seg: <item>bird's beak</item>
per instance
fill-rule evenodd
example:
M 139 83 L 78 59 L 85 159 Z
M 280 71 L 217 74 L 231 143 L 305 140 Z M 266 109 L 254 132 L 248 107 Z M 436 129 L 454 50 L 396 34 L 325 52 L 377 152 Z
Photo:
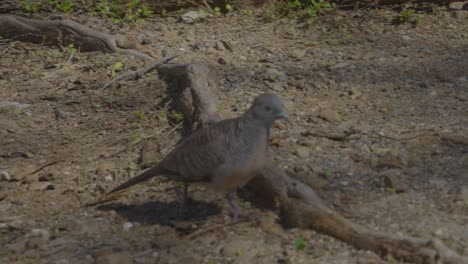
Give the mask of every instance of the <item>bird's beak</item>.
M 289 117 L 283 112 L 281 112 L 276 115 L 276 119 L 281 119 L 287 122 L 288 123 L 290 123 Z

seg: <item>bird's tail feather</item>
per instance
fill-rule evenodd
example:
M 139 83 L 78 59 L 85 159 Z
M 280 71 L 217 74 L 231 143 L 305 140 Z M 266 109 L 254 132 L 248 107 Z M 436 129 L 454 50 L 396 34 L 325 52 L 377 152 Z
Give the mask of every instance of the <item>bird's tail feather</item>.
M 143 171 L 139 174 L 132 178 L 126 182 L 116 187 L 106 194 L 97 200 L 92 202 L 87 203 L 85 206 L 87 207 L 96 205 L 110 201 L 122 195 L 124 191 L 125 190 L 132 186 L 147 180 L 155 176 L 159 175 L 161 171 L 159 166 L 155 166 L 153 167 Z

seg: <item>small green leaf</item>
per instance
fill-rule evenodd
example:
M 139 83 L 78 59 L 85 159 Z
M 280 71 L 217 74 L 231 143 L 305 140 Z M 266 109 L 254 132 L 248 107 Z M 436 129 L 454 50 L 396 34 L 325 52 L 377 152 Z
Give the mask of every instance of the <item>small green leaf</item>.
M 139 168 L 137 164 L 133 162 L 132 161 L 129 165 L 130 170 L 136 171 L 140 169 Z
M 301 237 L 297 237 L 299 238 L 296 238 L 294 242 L 295 248 L 297 250 L 303 250 L 305 248 L 306 244 L 303 238 Z
M 133 140 L 138 140 L 142 138 L 142 136 L 140 132 L 136 131 L 134 132 L 131 134 L 130 133 L 130 138 Z
M 227 11 L 232 12 L 233 10 L 233 6 L 229 4 L 225 4 L 227 5 L 225 6 Z
M 136 117 L 141 120 L 145 120 L 146 119 L 146 115 L 142 112 L 139 111 L 135 113 Z

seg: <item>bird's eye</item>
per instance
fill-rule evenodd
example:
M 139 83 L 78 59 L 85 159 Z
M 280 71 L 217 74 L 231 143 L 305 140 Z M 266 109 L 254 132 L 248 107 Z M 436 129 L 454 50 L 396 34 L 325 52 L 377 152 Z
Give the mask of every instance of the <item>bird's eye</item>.
M 265 108 L 266 111 L 271 111 L 271 107 L 267 106 Z

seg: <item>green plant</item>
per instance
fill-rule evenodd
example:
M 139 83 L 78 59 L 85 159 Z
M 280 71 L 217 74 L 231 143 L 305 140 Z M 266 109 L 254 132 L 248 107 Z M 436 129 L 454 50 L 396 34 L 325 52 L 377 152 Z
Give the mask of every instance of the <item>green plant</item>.
M 296 250 L 303 250 L 305 248 L 306 244 L 303 238 L 301 237 L 299 237 L 295 239 L 294 244 Z
M 282 3 L 278 3 L 270 4 L 266 11 L 268 17 L 274 19 L 278 17 L 283 17 L 287 16 L 290 17 L 307 16 L 306 23 L 311 23 L 318 15 L 324 14 L 336 8 L 336 4 L 332 3 L 328 0 L 288 0 Z
M 101 107 L 102 105 L 106 105 L 108 106 L 112 105 L 114 101 L 112 97 L 113 96 L 107 95 L 105 95 L 101 97 L 101 102 L 102 100 Z
M 138 119 L 141 120 L 146 120 L 147 118 L 145 114 L 143 112 L 137 111 L 135 114 Z
M 50 4 L 56 9 L 62 12 L 69 14 L 73 12 L 75 5 L 74 1 L 70 0 L 48 0 L 49 5 Z
M 397 24 L 411 23 L 411 24 L 415 25 L 419 24 L 423 16 L 415 14 L 414 10 L 404 8 L 399 14 L 394 17 L 394 22 Z
M 225 7 L 227 11 L 228 12 L 232 12 L 234 9 L 232 5 L 228 4 L 227 3 Z
M 221 8 L 217 6 L 215 8 L 214 6 L 214 11 L 217 16 L 221 16 Z
M 124 66 L 125 66 L 123 62 L 117 62 L 112 66 L 111 75 L 112 73 L 112 77 L 114 77 L 116 72 L 118 72 L 122 70 Z
M 37 13 L 38 11 L 38 6 L 35 1 L 29 0 L 24 0 L 22 6 L 23 10 L 27 12 L 28 13 Z
M 184 117 L 182 113 L 181 112 L 173 111 L 170 114 L 171 118 L 173 118 L 177 123 L 181 123 L 183 121 Z
M 130 138 L 133 140 L 138 140 L 142 138 L 142 136 L 140 132 L 138 131 L 134 131 L 131 135 L 130 133 Z
M 109 18 L 115 23 L 123 22 L 140 22 L 144 19 L 152 15 L 153 13 L 145 4 L 141 4 L 139 0 L 133 0 L 126 4 L 122 3 L 122 0 L 101 0 L 95 7 L 95 11 L 99 14 Z

